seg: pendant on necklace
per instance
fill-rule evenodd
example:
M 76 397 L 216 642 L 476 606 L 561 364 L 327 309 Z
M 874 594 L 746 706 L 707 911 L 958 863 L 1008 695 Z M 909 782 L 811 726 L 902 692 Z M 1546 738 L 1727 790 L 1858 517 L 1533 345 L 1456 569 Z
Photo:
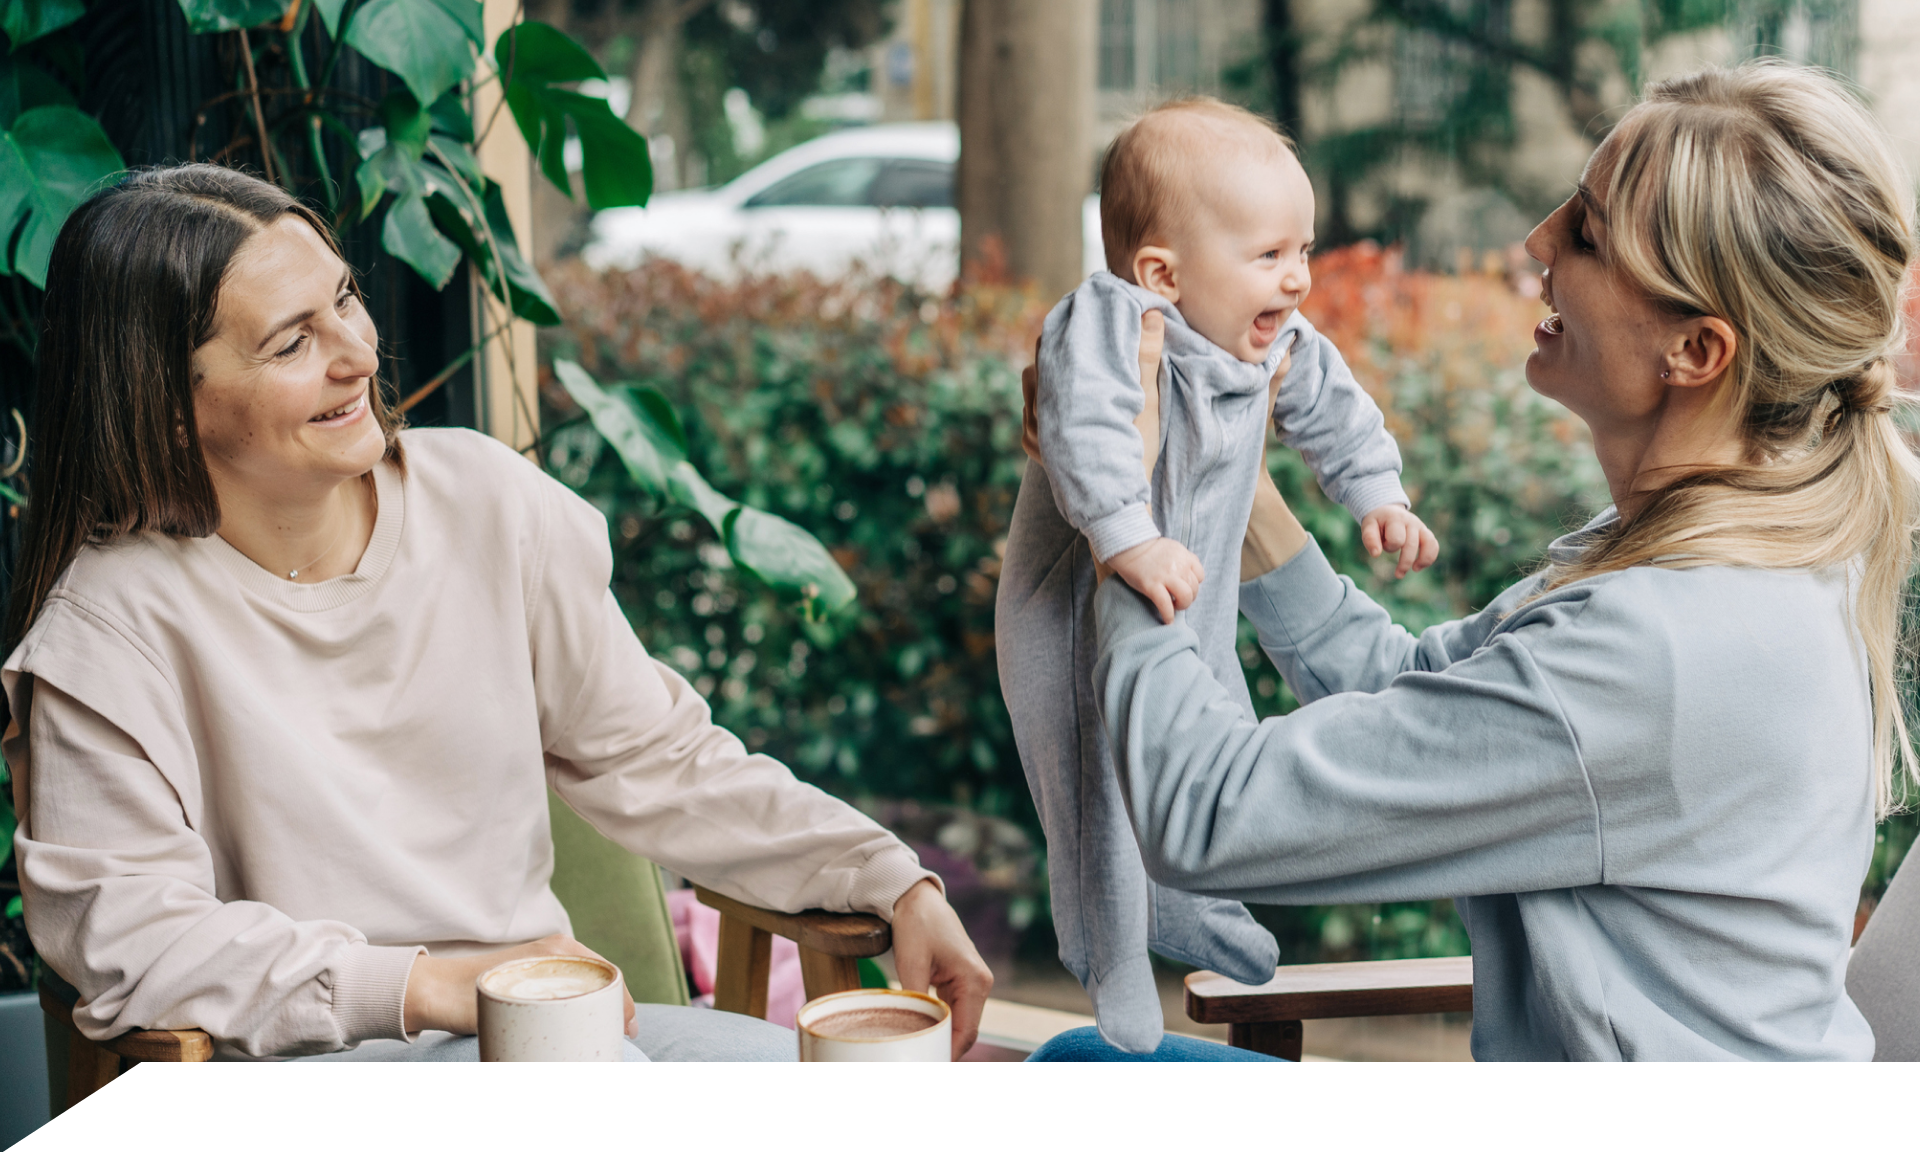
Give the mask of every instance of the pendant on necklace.
M 297 570 L 295 571 L 290 571 L 288 574 L 288 579 L 293 580 L 297 578 L 298 574 Z

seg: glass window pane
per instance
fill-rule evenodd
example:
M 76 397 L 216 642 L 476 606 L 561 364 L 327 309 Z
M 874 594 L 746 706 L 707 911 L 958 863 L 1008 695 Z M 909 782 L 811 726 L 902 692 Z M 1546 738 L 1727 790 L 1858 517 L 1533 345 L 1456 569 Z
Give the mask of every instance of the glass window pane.
M 953 208 L 954 165 L 945 162 L 916 160 L 897 160 L 888 164 L 871 188 L 871 203 L 881 207 L 920 208 Z
M 866 206 L 870 203 L 868 192 L 883 163 L 879 158 L 850 158 L 824 162 L 805 169 L 769 187 L 746 202 L 746 208 L 815 206 Z

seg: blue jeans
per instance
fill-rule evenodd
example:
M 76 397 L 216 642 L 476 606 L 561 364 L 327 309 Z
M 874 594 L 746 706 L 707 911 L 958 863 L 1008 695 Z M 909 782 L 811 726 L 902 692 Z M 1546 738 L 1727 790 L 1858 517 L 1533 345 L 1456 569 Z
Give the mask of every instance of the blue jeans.
M 1287 1062 L 1275 1057 L 1187 1036 L 1167 1033 L 1154 1053 L 1144 1055 L 1127 1053 L 1106 1043 L 1094 1027 L 1083 1027 L 1064 1032 L 1047 1041 L 1029 1056 L 1029 1062 Z

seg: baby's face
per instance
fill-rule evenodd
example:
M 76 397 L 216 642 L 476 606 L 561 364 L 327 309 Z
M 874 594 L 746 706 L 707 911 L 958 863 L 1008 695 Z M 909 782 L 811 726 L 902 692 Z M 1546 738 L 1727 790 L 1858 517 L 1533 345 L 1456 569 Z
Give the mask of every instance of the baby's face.
M 1315 203 L 1311 184 L 1295 157 L 1288 153 L 1273 157 L 1243 156 L 1208 165 L 1197 191 L 1203 206 L 1174 242 L 1174 279 L 1178 290 L 1177 307 L 1194 330 L 1243 361 L 1259 363 L 1267 357 L 1280 331 L 1311 288 L 1307 257 L 1312 249 Z

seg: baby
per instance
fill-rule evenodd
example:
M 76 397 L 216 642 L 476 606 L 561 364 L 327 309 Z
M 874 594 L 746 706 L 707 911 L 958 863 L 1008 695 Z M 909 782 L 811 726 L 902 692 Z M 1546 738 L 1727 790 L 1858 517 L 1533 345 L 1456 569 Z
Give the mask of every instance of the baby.
M 1089 990 L 1103 1037 L 1124 1051 L 1150 1052 L 1161 1040 L 1161 1011 L 1148 950 L 1255 984 L 1271 979 L 1278 946 L 1238 903 L 1162 888 L 1147 879 L 1122 803 L 1092 691 L 1094 562 L 1107 564 L 1172 622 L 1180 610 L 1215 678 L 1254 716 L 1236 649 L 1239 554 L 1271 419 L 1282 442 L 1302 453 L 1325 492 L 1357 516 L 1368 553 L 1398 551 L 1400 575 L 1432 563 L 1438 548 L 1399 484 L 1400 457 L 1380 412 L 1354 380 L 1336 349 L 1296 312 L 1310 285 L 1307 263 L 1315 211 L 1311 185 L 1284 137 L 1250 112 L 1202 98 L 1163 105 L 1123 131 L 1110 148 L 1102 168 L 1102 229 L 1109 271 L 1096 273 L 1048 315 L 1040 347 L 1039 437 L 1043 464 L 1029 463 L 1014 513 L 995 609 L 1000 678 L 1026 773 L 1047 833 L 1052 903 L 1063 961 Z M 1135 424 L 1147 406 L 1137 368 L 1143 315 L 1153 309 L 1166 317 L 1152 477 Z M 1269 409 L 1270 381 L 1284 365 L 1285 377 Z

